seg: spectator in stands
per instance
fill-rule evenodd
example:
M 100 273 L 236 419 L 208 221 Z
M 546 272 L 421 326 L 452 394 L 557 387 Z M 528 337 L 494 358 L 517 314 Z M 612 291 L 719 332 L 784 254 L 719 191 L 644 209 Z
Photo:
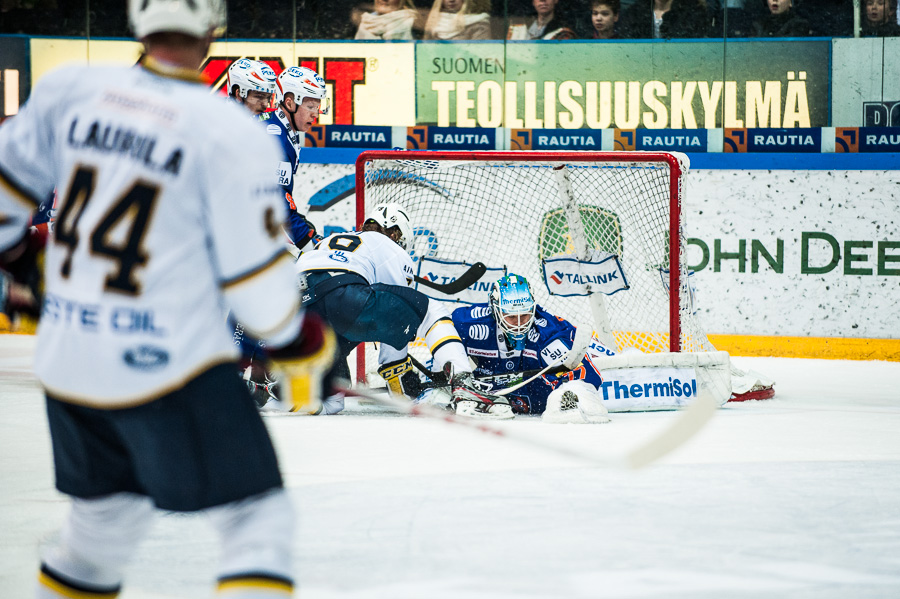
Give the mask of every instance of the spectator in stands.
M 769 8 L 769 13 L 754 22 L 753 29 L 753 37 L 802 37 L 809 36 L 811 32 L 809 21 L 797 14 L 793 9 L 793 0 L 763 0 Z
M 708 5 L 716 14 L 716 18 L 719 24 L 715 29 L 715 33 L 711 32 L 711 36 L 717 37 L 723 30 L 726 37 L 730 38 L 737 37 L 748 37 L 752 35 L 753 20 L 766 13 L 768 9 L 756 0 L 708 0 Z
M 706 0 L 652 0 L 636 2 L 627 13 L 623 14 L 622 37 L 640 39 L 702 38 L 708 35 L 711 20 L 706 8 Z
M 490 7 L 490 3 L 482 0 L 435 0 L 426 22 L 424 40 L 477 40 L 490 39 L 491 30 L 490 17 L 487 11 Z
M 897 0 L 864 0 L 861 8 L 864 12 L 861 21 L 862 26 L 861 35 L 865 37 L 887 37 L 900 36 L 900 26 L 897 22 Z
M 853 0 L 794 0 L 796 13 L 809 23 L 810 35 L 826 37 L 833 36 L 853 36 Z M 864 10 L 866 0 L 860 0 Z
M 526 23 L 512 23 L 509 28 L 507 38 L 511 40 L 566 40 L 575 38 L 575 32 L 568 22 L 557 10 L 558 0 L 533 0 L 532 5 L 537 16 Z
M 413 29 L 418 13 L 412 0 L 374 0 L 374 11 L 362 14 L 356 34 L 354 39 L 363 40 L 414 40 Z
M 620 0 L 592 0 L 591 5 L 591 23 L 593 32 L 590 39 L 616 39 L 620 37 L 616 31 L 616 24 L 619 20 L 620 4 Z
M 87 8 L 85 3 L 65 2 L 60 3 L 56 0 L 0 0 L 0 33 L 18 33 L 30 35 L 58 35 L 82 37 L 86 35 Z M 121 35 L 128 35 L 124 31 Z

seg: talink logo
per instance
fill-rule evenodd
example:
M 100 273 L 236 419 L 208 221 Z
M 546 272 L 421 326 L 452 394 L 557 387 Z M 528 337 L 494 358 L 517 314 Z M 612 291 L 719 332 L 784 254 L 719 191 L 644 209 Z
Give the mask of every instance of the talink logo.
M 552 274 L 550 278 L 558 285 L 562 283 L 564 274 L 558 271 L 554 271 L 553 276 Z

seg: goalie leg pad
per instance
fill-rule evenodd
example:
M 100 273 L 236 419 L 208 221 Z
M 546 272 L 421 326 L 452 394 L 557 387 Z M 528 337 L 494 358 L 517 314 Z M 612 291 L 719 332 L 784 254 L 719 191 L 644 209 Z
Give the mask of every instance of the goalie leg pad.
M 546 408 L 542 416 L 542 420 L 553 423 L 605 423 L 610 421 L 607 409 L 598 391 L 591 385 L 580 380 L 564 382 L 548 396 Z

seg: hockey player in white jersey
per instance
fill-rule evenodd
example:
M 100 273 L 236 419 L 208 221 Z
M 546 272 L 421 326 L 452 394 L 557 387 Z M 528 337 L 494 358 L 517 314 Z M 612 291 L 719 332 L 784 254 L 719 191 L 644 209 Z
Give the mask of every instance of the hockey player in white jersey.
M 273 349 L 272 360 L 282 370 L 287 401 L 310 402 L 304 390 L 320 391 L 320 373 L 333 361 L 334 336 L 316 315 L 302 315 L 293 264 L 281 238 L 281 195 L 270 174 L 279 149 L 237 105 L 210 94 L 197 73 L 215 31 L 225 25 L 223 0 L 129 0 L 129 19 L 146 52 L 138 66 L 67 67 L 42 76 L 20 113 L 0 127 L 0 263 L 17 259 L 30 214 L 55 187 L 59 190 L 59 216 L 46 252 L 44 298 L 33 368 L 46 393 L 57 488 L 73 500 L 58 543 L 43 554 L 36 594 L 41 599 L 116 597 L 120 592 L 124 567 L 150 525 L 155 510 L 206 511 L 222 538 L 216 596 L 240 599 L 289 596 L 292 592 L 293 509 L 283 486 L 274 448 L 245 385 L 236 374 L 237 355 L 223 314 L 227 310 Z M 216 122 L 216 128 L 197 128 L 197 122 Z
M 227 73 L 226 87 L 228 96 L 258 116 L 268 110 L 272 101 L 276 86 L 276 76 L 273 70 L 266 63 L 246 58 L 242 58 L 233 62 L 229 67 Z
M 424 340 L 433 357 L 433 363 L 451 368 L 452 401 L 458 414 L 482 418 L 501 419 L 515 417 L 505 398 L 486 393 L 474 383 L 467 356 L 447 310 L 443 305 L 410 287 L 414 280 L 413 263 L 408 251 L 413 239 L 413 228 L 405 211 L 398 204 L 386 203 L 375 206 L 367 216 L 361 232 L 335 234 L 321 241 L 314 250 L 303 254 L 297 262 L 304 288 L 303 303 L 307 310 L 318 313 L 332 326 L 338 338 L 341 358 L 338 375 L 350 379 L 346 358 L 359 342 L 379 342 L 379 372 L 393 394 L 416 398 L 421 390 L 421 383 L 407 352 L 408 343 L 418 336 Z M 334 404 L 326 407 L 326 414 L 343 410 L 343 400 L 335 398 Z

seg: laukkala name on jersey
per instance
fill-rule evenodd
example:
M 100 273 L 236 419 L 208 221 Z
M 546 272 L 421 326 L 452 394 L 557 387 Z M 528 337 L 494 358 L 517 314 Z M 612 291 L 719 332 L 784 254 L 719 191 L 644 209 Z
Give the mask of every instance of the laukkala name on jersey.
M 103 123 L 97 119 L 85 127 L 79 127 L 79 120 L 75 117 L 69 126 L 68 144 L 75 149 L 94 149 L 101 152 L 119 154 L 141 163 L 155 170 L 178 176 L 185 151 L 179 147 L 166 151 L 155 150 L 159 141 L 155 136 L 142 134 L 134 130 L 115 124 Z

